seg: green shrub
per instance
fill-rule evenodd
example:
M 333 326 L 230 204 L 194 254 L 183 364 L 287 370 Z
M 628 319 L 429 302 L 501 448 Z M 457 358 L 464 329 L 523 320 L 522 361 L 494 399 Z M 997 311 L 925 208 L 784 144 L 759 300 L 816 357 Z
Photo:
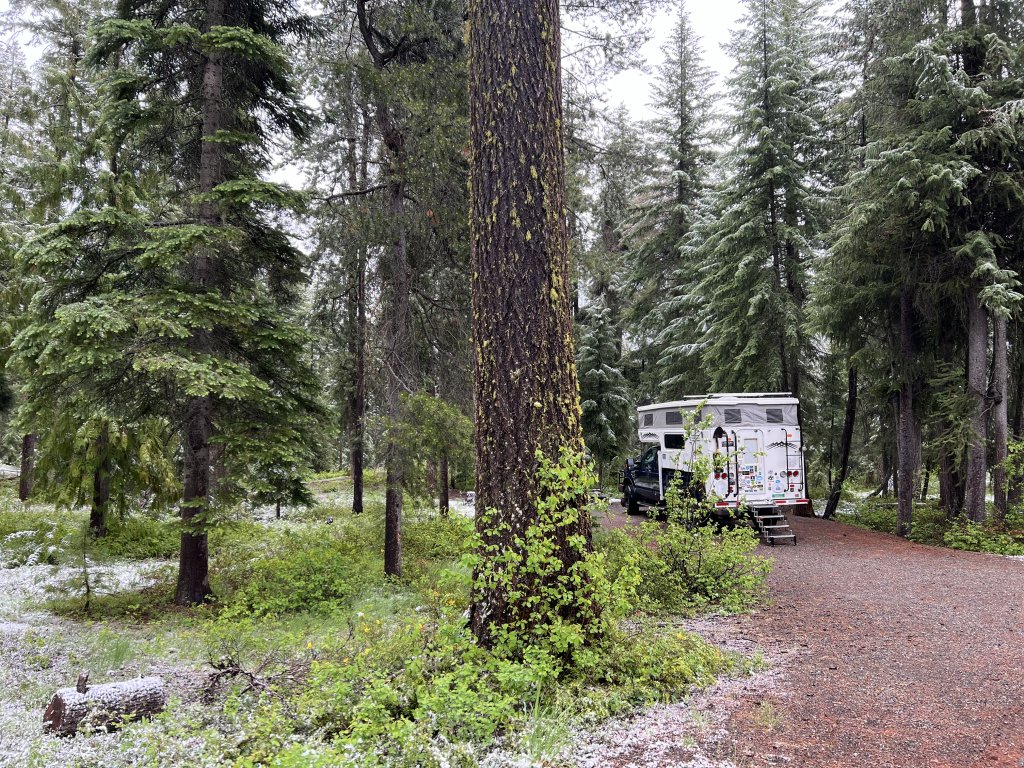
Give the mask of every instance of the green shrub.
M 865 499 L 854 505 L 853 514 L 843 518 L 843 521 L 864 528 L 884 533 L 895 534 L 897 525 L 897 510 L 894 502 Z
M 259 540 L 220 549 L 216 557 L 217 570 L 214 582 L 215 593 L 223 605 L 240 615 L 275 615 L 299 611 L 330 611 L 349 602 L 368 585 L 381 578 L 379 545 L 365 540 L 354 526 L 339 526 L 333 529 L 323 526 L 277 532 L 264 531 Z
M 180 544 L 180 527 L 176 518 L 162 518 L 158 519 L 142 515 L 138 515 L 110 523 L 106 537 L 96 540 L 93 549 L 97 555 L 110 558 L 134 560 L 155 559 L 169 559 L 177 556 Z
M 978 524 L 959 517 L 944 535 L 943 541 L 946 546 L 963 550 L 1015 556 L 1024 556 L 1024 529 L 1008 529 L 997 527 L 996 523 Z
M 598 538 L 599 546 L 608 553 L 613 572 L 624 563 L 630 563 L 639 570 L 640 578 L 636 588 L 638 609 L 650 613 L 680 613 L 691 614 L 712 610 L 736 612 L 749 608 L 763 599 L 766 591 L 765 579 L 770 570 L 770 559 L 752 554 L 758 544 L 757 534 L 750 528 L 740 527 L 720 532 L 712 524 L 691 528 L 672 521 L 667 523 L 647 522 L 635 527 L 615 530 Z
M 480 753 L 493 745 L 520 745 L 533 729 L 534 719 L 557 710 L 562 721 L 571 723 L 619 713 L 679 695 L 694 685 L 709 684 L 717 675 L 742 668 L 741 662 L 690 633 L 662 627 L 637 628 L 630 634 L 614 633 L 588 657 L 589 663 L 572 667 L 542 649 L 529 649 L 521 661 L 477 646 L 462 620 L 433 625 L 407 620 L 395 622 L 363 615 L 353 624 L 352 639 L 313 661 L 308 675 L 284 706 L 264 699 L 257 720 L 276 723 L 273 737 L 246 744 L 247 756 L 237 764 L 295 765 L 296 749 L 283 742 L 299 740 L 316 755 L 346 755 L 353 765 L 417 766 L 478 765 Z M 283 710 L 294 713 L 290 723 L 279 722 Z M 250 735 L 261 731 L 260 727 L 246 727 Z

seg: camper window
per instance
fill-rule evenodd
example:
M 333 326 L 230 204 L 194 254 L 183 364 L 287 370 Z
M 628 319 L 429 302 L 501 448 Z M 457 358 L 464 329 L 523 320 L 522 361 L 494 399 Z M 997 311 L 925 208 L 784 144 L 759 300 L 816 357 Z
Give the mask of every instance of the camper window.
M 766 408 L 766 422 L 772 424 L 781 424 L 784 422 L 783 413 L 783 409 L 779 408 Z
M 741 409 L 737 408 L 723 408 L 724 423 L 729 424 L 738 424 L 742 422 Z
M 679 450 L 684 448 L 685 444 L 685 436 L 682 434 L 664 434 L 664 447 L 668 450 Z
M 680 411 L 668 411 L 666 414 L 666 425 L 679 425 L 683 423 L 682 414 Z
M 653 414 L 647 413 L 649 414 L 644 414 L 643 419 L 643 426 L 647 427 L 653 425 Z

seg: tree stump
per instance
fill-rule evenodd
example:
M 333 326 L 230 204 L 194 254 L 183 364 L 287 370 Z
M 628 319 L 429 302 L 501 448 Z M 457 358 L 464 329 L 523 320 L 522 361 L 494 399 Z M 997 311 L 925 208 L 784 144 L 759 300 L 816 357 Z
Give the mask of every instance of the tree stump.
M 56 692 L 46 709 L 43 722 L 44 730 L 59 735 L 74 735 L 82 726 L 114 728 L 122 723 L 162 712 L 166 703 L 166 693 L 162 679 L 158 677 L 146 677 L 126 681 L 86 686 L 83 693 L 75 687 L 62 688 Z

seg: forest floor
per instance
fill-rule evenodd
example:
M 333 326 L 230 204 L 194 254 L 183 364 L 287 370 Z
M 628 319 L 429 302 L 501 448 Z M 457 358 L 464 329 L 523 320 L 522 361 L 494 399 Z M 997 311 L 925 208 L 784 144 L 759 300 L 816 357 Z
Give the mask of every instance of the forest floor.
M 661 730 L 656 744 L 619 734 L 620 747 L 606 754 L 605 766 L 644 766 L 651 748 L 665 749 L 664 739 L 676 739 L 676 758 L 659 762 L 663 766 L 798 766 L 802 768 L 1019 768 L 1024 765 L 1024 698 L 1020 695 L 1024 663 L 1024 562 L 1018 559 L 918 545 L 892 536 L 819 519 L 796 518 L 791 521 L 800 541 L 796 546 L 760 547 L 776 559 L 770 579 L 771 605 L 748 615 L 701 621 L 699 631 L 710 640 L 747 650 L 756 646 L 769 658 L 774 674 L 741 685 L 731 684 L 665 714 L 680 720 L 674 736 Z M 628 523 L 622 513 L 612 515 L 616 524 Z

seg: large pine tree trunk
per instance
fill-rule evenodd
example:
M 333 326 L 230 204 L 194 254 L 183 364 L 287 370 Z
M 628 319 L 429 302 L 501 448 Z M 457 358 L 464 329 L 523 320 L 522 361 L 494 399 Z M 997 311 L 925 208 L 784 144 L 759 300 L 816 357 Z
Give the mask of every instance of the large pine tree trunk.
M 1007 475 L 1005 463 L 1008 453 L 1008 363 L 1007 318 L 997 314 L 993 319 L 993 355 L 992 378 L 994 461 L 993 471 L 994 505 L 997 517 L 1004 518 L 1007 511 Z
M 493 510 L 493 520 L 478 513 L 477 525 L 486 553 L 493 547 L 522 557 L 525 533 L 538 519 L 537 453 L 557 462 L 562 448 L 581 453 L 583 448 L 571 321 L 572 287 L 569 277 L 565 215 L 558 0 L 479 0 L 470 5 L 470 103 L 472 156 L 471 171 L 471 222 L 477 466 L 476 475 L 477 510 Z M 470 614 L 471 629 L 482 644 L 492 643 L 494 628 L 522 621 L 530 626 L 536 616 L 529 598 L 541 598 L 546 584 L 527 575 L 515 586 L 497 581 L 474 590 Z M 584 557 L 590 540 L 590 522 L 583 497 L 574 502 L 575 513 L 552 535 L 563 575 Z M 565 612 L 575 614 L 571 600 Z
M 1015 395 L 1012 420 L 1010 428 L 1013 441 L 1021 440 L 1024 427 L 1024 358 L 1020 346 L 1024 341 L 1016 323 L 1015 325 L 1015 343 L 1014 347 L 1016 360 L 1014 382 Z M 1007 503 L 1010 508 L 1019 505 L 1024 497 L 1024 483 L 1019 473 L 1015 473 L 1009 478 L 1007 496 Z
M 110 491 L 109 425 L 105 423 L 97 439 L 96 449 L 100 460 L 94 472 L 93 481 L 93 494 L 89 525 L 92 535 L 97 538 L 105 536 L 107 532 L 107 513 Z
M 977 290 L 973 285 L 968 291 L 967 299 L 968 319 L 967 360 L 967 393 L 972 405 L 970 420 L 970 441 L 967 448 L 967 462 L 965 474 L 965 512 L 972 521 L 980 522 L 985 519 L 986 465 L 986 448 L 987 428 L 985 414 L 987 341 L 988 335 L 986 312 L 979 302 Z
M 19 499 L 23 502 L 28 501 L 31 496 L 33 488 L 34 461 L 36 445 L 36 433 L 30 433 L 23 436 L 22 442 L 21 461 L 21 467 L 19 481 Z
M 366 401 L 365 346 L 366 309 L 365 304 L 365 264 L 363 254 L 360 250 L 357 269 L 356 328 L 353 341 L 355 349 L 354 383 L 349 412 L 350 460 L 353 488 L 352 512 L 357 515 L 363 512 L 364 460 L 365 413 Z
M 211 439 L 214 405 L 210 395 L 189 397 L 186 403 L 183 428 L 183 501 L 181 509 L 182 528 L 175 602 L 180 605 L 193 605 L 205 601 L 211 594 L 208 575 L 208 543 L 206 531 L 206 514 L 209 507 L 211 484 Z M 212 50 L 205 57 L 202 87 L 202 134 L 204 138 L 214 136 L 224 125 L 224 102 L 223 98 L 224 56 L 220 51 Z M 187 267 L 187 279 L 198 293 L 217 289 L 218 257 L 210 247 L 203 247 L 192 254 Z M 223 146 L 220 142 L 203 140 L 200 153 L 199 192 L 209 194 L 223 179 Z M 194 355 L 207 355 L 213 350 L 212 331 L 206 327 L 192 330 L 189 346 Z M 215 228 L 220 225 L 220 210 L 215 202 L 207 200 L 199 205 L 199 219 L 202 225 Z M 224 0 L 206 0 L 206 29 L 224 24 Z
M 389 344 L 386 379 L 386 408 L 389 421 L 396 425 L 401 419 L 401 394 L 409 389 L 415 352 L 412 335 L 412 316 L 410 299 L 411 283 L 411 269 L 408 259 L 406 235 L 402 218 L 404 214 L 404 191 L 402 183 L 394 182 L 391 186 L 391 200 L 390 209 L 393 224 L 397 229 L 392 250 L 389 300 Z M 402 570 L 402 544 L 401 531 L 405 466 L 404 450 L 393 429 L 385 447 L 386 487 L 384 565 L 386 574 L 399 576 Z
M 916 429 L 913 400 L 913 379 L 911 367 L 914 353 L 913 334 L 913 312 L 912 299 L 909 291 L 904 291 L 901 297 L 899 326 L 900 352 L 906 369 L 901 378 L 897 411 L 898 420 L 897 443 L 898 458 L 897 465 L 897 492 L 898 500 L 897 535 L 908 536 L 911 528 L 917 453 Z
M 840 445 L 839 468 L 833 483 L 823 516 L 828 519 L 834 517 L 840 500 L 842 491 L 848 472 L 850 452 L 856 420 L 858 389 L 856 368 L 850 367 L 848 371 L 848 393 L 843 428 Z

